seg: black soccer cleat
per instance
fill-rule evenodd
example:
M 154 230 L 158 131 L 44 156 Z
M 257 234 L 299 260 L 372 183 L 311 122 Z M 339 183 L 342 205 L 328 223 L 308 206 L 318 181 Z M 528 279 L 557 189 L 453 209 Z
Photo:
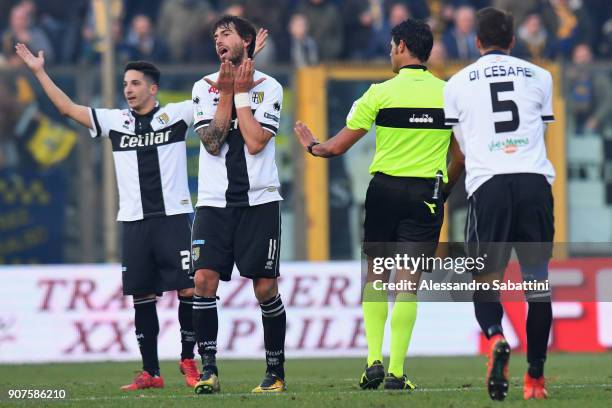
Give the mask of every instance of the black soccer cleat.
M 384 390 L 407 390 L 411 391 L 417 388 L 411 381 L 407 379 L 406 374 L 399 378 L 390 373 L 385 377 L 384 384 Z
M 489 357 L 487 379 L 486 378 L 488 394 L 492 400 L 502 401 L 507 397 L 509 386 L 509 380 L 508 369 L 510 354 L 510 346 L 503 336 L 499 336 L 499 337 L 491 339 L 491 349 Z
M 204 368 L 199 380 L 194 387 L 194 392 L 197 394 L 209 394 L 216 393 L 220 391 L 220 386 L 219 382 L 218 377 L 210 368 Z
M 268 371 L 260 384 L 251 391 L 253 393 L 277 393 L 286 391 L 286 385 L 285 381 L 275 374 Z
M 384 367 L 381 361 L 375 360 L 370 366 L 366 366 L 365 370 L 360 379 L 359 386 L 363 389 L 377 389 L 378 387 L 383 381 L 385 377 L 385 372 Z

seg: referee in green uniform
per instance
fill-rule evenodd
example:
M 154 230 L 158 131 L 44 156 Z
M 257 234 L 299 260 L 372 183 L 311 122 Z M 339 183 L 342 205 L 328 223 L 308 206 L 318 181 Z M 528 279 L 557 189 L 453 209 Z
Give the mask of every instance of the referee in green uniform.
M 374 284 L 375 280 L 388 281 L 390 270 L 376 275 L 373 269 L 374 257 L 393 254 L 387 252 L 397 243 L 425 243 L 427 255 L 433 257 L 443 221 L 444 198 L 463 170 L 463 157 L 456 142 L 451 142 L 451 129 L 444 124 L 443 81 L 432 75 L 423 64 L 428 60 L 433 43 L 433 38 L 429 25 L 409 18 L 391 30 L 391 62 L 395 77 L 380 84 L 373 84 L 353 105 L 347 117 L 346 127 L 325 142 L 320 143 L 304 123 L 297 122 L 294 129 L 299 141 L 311 155 L 327 158 L 343 154 L 376 124 L 376 151 L 369 171 L 373 176 L 366 194 L 363 250 L 368 258 L 368 271 L 362 302 L 368 351 L 366 370 L 361 376 L 360 385 L 363 389 L 377 388 L 384 381 L 385 389 L 415 389 L 404 373 L 404 362 L 417 314 L 416 290 L 397 292 L 391 316 L 391 348 L 389 369 L 386 377 L 382 359 L 382 348 L 385 324 L 388 313 L 387 293 Z M 397 270 L 395 279 L 408 280 L 418 283 L 421 271 Z M 447 156 L 450 145 L 451 163 L 447 170 Z

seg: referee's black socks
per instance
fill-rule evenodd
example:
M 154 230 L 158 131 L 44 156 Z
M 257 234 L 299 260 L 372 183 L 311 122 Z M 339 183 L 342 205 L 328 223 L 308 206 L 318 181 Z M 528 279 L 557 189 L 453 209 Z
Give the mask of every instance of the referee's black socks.
M 276 374 L 279 378 L 284 379 L 285 375 L 284 368 L 284 349 L 286 329 L 286 315 L 283 303 L 279 293 L 277 295 L 266 301 L 260 304 L 262 314 L 262 318 L 264 333 L 264 341 L 266 357 L 267 371 Z
M 159 333 L 159 325 L 156 307 L 156 298 L 145 298 L 143 299 L 134 299 L 135 317 L 135 328 L 136 336 L 143 362 L 143 370 L 148 372 L 151 376 L 156 376 L 160 375 L 157 347 L 157 337 Z
M 218 326 L 217 301 L 216 297 L 201 297 L 194 294 L 193 301 L 193 326 L 199 353 L 202 359 L 203 370 L 210 369 L 218 376 L 216 361 Z
M 192 313 L 193 303 L 193 296 L 188 297 L 179 295 L 178 298 L 179 299 L 178 316 L 180 327 L 181 343 L 182 347 L 181 356 L 181 360 L 186 359 L 194 359 L 195 334 L 193 328 L 193 317 Z

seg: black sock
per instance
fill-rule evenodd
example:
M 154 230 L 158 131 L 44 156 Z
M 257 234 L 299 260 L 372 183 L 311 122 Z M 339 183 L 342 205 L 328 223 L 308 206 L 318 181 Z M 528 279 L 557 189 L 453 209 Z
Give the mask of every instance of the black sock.
M 547 302 L 529 302 L 529 307 L 528 311 L 526 328 L 527 336 L 527 360 L 529 365 L 528 374 L 533 378 L 538 378 L 544 375 L 544 363 L 546 359 L 548 342 L 552 321 L 552 309 L 550 301 Z
M 283 380 L 285 375 L 284 370 L 284 351 L 286 328 L 286 315 L 282 301 L 278 293 L 276 296 L 260 304 L 262 312 L 262 318 L 264 333 L 264 341 L 266 357 L 267 371 L 275 374 Z
M 217 340 L 218 328 L 218 319 L 216 297 L 201 297 L 194 294 L 193 301 L 193 326 L 199 353 L 202 359 L 203 369 L 211 369 L 214 373 L 218 375 L 216 363 Z
M 186 359 L 194 359 L 195 334 L 193 328 L 193 317 L 192 313 L 193 303 L 193 297 L 191 296 L 187 297 L 178 295 L 179 301 L 178 316 L 180 327 L 182 349 L 181 354 L 181 360 Z
M 160 375 L 157 347 L 157 337 L 159 333 L 159 325 L 156 307 L 156 298 L 146 298 L 144 299 L 134 300 L 135 316 L 135 331 L 143 363 L 143 370 L 148 372 L 152 376 Z
M 480 302 L 475 300 L 474 302 L 475 316 L 484 334 L 489 338 L 496 334 L 503 334 L 501 323 L 502 323 L 503 313 L 503 309 L 500 302 Z

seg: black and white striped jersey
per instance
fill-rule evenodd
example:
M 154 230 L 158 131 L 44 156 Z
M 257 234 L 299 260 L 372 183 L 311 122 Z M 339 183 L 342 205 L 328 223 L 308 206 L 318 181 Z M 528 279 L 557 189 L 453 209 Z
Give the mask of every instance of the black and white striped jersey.
M 161 107 L 157 104 L 153 110 L 145 115 L 139 115 L 128 109 L 90 109 L 91 119 L 90 134 L 94 137 L 109 137 L 111 141 L 119 193 L 119 210 L 117 220 L 122 221 L 133 221 L 145 218 L 193 212 L 188 185 L 185 136 L 193 121 L 193 108 L 190 100 L 178 103 L 171 103 Z
M 275 137 L 271 138 L 263 150 L 255 155 L 249 154 L 241 132 L 234 107 L 232 114 L 231 128 L 218 156 L 210 155 L 202 144 L 200 150 L 197 206 L 229 207 L 252 206 L 282 200 L 279 190 L 280 185 L 275 158 Z M 283 94 L 282 86 L 273 78 L 258 71 L 254 71 L 254 80 L 265 77 L 266 79 L 250 91 L 251 108 L 255 118 L 265 129 L 276 135 L 279 125 Z M 194 126 L 196 130 L 208 126 L 214 117 L 219 99 L 219 91 L 201 79 L 193 85 L 193 106 Z M 213 81 L 217 81 L 218 72 L 205 77 Z

